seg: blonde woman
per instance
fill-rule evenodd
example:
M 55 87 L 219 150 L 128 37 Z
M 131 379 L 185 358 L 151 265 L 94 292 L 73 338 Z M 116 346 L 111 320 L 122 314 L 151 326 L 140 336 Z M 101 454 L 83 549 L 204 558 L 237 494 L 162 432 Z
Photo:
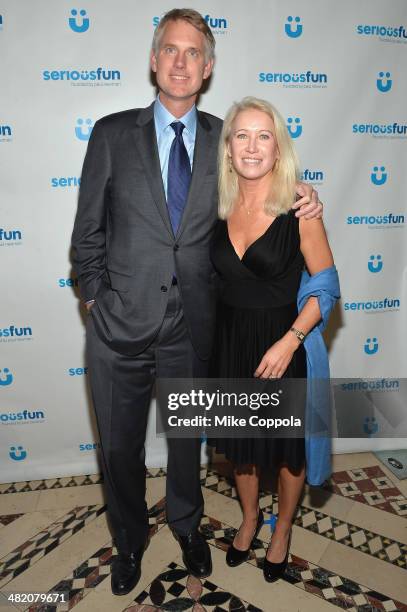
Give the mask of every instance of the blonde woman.
M 224 122 L 219 148 L 219 221 L 213 240 L 211 258 L 220 280 L 220 298 L 214 355 L 216 375 L 220 377 L 245 378 L 253 376 L 262 378 L 307 377 L 306 356 L 302 341 L 321 319 L 318 297 L 309 297 L 299 315 L 297 307 L 297 299 L 304 263 L 311 276 L 326 270 L 333 270 L 333 259 L 321 219 L 299 220 L 291 208 L 295 199 L 299 172 L 297 156 L 283 119 L 276 109 L 266 101 L 248 97 L 232 106 Z M 306 466 L 304 439 L 228 438 L 208 442 L 233 462 L 237 489 L 243 512 L 243 521 L 227 554 L 227 564 L 233 568 L 248 558 L 251 545 L 263 523 L 263 516 L 258 504 L 259 474 L 261 468 L 278 468 L 279 513 L 278 518 L 264 564 L 264 576 L 269 582 L 279 578 L 286 568 L 292 520 L 304 483 Z

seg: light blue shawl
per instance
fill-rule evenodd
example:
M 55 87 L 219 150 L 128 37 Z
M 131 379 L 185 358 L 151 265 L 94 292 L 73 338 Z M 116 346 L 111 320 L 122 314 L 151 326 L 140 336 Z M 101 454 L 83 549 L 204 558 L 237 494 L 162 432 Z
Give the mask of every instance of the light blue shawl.
M 329 380 L 330 375 L 329 368 L 328 353 L 321 333 L 326 327 L 331 312 L 340 295 L 339 279 L 336 267 L 332 266 L 310 276 L 307 271 L 303 272 L 297 300 L 298 311 L 300 312 L 309 298 L 313 296 L 317 297 L 321 313 L 321 320 L 307 335 L 304 342 L 307 360 L 307 395 L 305 419 L 305 437 L 306 471 L 307 482 L 311 485 L 317 486 L 322 484 L 331 474 L 331 435 L 332 399 Z

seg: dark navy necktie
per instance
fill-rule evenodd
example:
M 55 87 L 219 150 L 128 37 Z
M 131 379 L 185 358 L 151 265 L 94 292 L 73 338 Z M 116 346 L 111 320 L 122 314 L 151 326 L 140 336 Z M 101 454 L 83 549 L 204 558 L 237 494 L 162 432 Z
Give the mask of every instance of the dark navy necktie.
M 169 156 L 167 186 L 167 204 L 174 235 L 176 235 L 187 199 L 191 178 L 191 169 L 189 157 L 182 137 L 182 132 L 185 127 L 183 123 L 178 121 L 170 124 L 175 133 L 175 137 L 171 145 Z

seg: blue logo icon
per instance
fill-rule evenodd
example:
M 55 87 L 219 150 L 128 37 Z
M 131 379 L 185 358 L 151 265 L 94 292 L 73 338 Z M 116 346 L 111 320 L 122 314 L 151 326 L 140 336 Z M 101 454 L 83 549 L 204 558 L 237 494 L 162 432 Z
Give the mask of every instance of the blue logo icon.
M 26 459 L 27 455 L 27 451 L 24 450 L 23 446 L 19 446 L 16 448 L 15 446 L 11 446 L 9 454 L 10 458 L 16 461 L 20 461 Z
M 85 120 L 81 118 L 77 119 L 77 124 L 75 128 L 75 133 L 77 138 L 83 141 L 88 141 L 90 137 L 93 127 L 93 121 L 89 118 Z
M 86 32 L 89 28 L 90 21 L 88 17 L 86 17 L 86 10 L 82 9 L 79 12 L 79 14 L 82 19 L 82 24 L 78 26 L 77 20 L 78 12 L 76 9 L 72 9 L 71 12 L 72 17 L 69 18 L 69 25 L 71 29 L 75 32 L 80 33 Z
M 371 174 L 371 180 L 373 184 L 378 186 L 383 185 L 386 181 L 388 176 L 384 166 L 378 167 L 379 166 L 375 166 L 373 167 L 373 171 Z M 380 177 L 378 174 L 380 171 Z
M 379 253 L 378 255 L 370 255 L 368 263 L 368 270 L 373 273 L 377 273 L 381 271 L 383 267 L 383 264 L 382 257 Z
M 366 417 L 364 421 L 363 428 L 363 430 L 369 437 L 378 432 L 379 427 L 375 417 Z
M 13 376 L 8 368 L 4 368 L 3 371 L 5 378 L 3 378 L 2 370 L 0 370 L 0 386 L 8 386 L 12 384 L 13 380 Z
M 3 17 L 0 13 L 0 32 L 3 28 Z
M 275 527 L 277 520 L 277 515 L 273 514 L 270 514 L 270 518 L 264 520 L 264 525 L 269 524 L 270 526 L 270 531 L 272 531 L 276 528 Z
M 377 89 L 381 92 L 389 92 L 392 86 L 392 79 L 389 77 L 391 76 L 390 72 L 380 72 L 378 77 L 376 81 Z
M 364 352 L 368 355 L 372 355 L 378 352 L 379 345 L 376 337 L 372 337 L 374 338 L 368 338 L 366 339 L 366 343 L 364 345 Z
M 300 23 L 300 17 L 296 16 L 294 19 L 292 16 L 288 16 L 287 21 L 288 23 L 285 24 L 285 31 L 288 36 L 292 38 L 297 38 L 302 35 L 303 27 Z M 293 28 L 294 25 L 294 30 Z
M 296 117 L 297 118 L 289 117 L 287 120 L 287 128 L 290 135 L 293 139 L 298 138 L 302 133 L 302 127 L 300 118 Z

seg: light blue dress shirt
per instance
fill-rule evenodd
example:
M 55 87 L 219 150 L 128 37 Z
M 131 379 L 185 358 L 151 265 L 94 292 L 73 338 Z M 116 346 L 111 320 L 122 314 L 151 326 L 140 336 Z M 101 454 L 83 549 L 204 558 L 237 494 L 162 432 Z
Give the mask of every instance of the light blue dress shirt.
M 192 170 L 195 141 L 196 136 L 197 116 L 196 106 L 194 105 L 185 115 L 180 118 L 175 118 L 164 106 L 161 102 L 158 95 L 155 101 L 154 108 L 154 118 L 160 163 L 163 184 L 166 198 L 167 198 L 168 164 L 171 145 L 175 137 L 175 133 L 170 124 L 176 121 L 181 121 L 185 126 L 182 134 L 184 143 L 188 154 Z

